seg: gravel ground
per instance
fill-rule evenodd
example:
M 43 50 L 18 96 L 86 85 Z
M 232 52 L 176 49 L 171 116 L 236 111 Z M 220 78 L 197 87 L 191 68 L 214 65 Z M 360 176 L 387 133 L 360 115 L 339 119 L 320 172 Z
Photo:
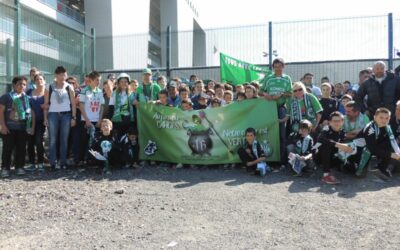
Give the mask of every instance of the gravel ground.
M 400 173 L 389 182 L 381 183 L 376 181 L 371 175 L 362 179 L 339 173 L 342 184 L 335 186 L 322 185 L 319 172 L 308 177 L 292 177 L 288 172 L 272 173 L 263 178 L 250 175 L 241 169 L 228 170 L 203 168 L 173 170 L 162 167 L 146 167 L 138 170 L 126 169 L 116 170 L 112 176 L 104 178 L 93 169 L 83 171 L 69 170 L 52 173 L 37 173 L 20 178 L 14 177 L 8 180 L 0 180 L 0 249 L 400 249 L 400 197 Z

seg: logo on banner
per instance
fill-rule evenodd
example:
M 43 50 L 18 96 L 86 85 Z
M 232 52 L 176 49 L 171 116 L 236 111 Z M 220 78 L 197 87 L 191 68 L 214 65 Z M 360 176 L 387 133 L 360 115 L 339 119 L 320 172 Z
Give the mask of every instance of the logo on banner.
M 147 156 L 151 156 L 154 155 L 157 150 L 157 146 L 155 142 L 151 140 L 149 140 L 145 148 L 144 147 L 144 152 Z

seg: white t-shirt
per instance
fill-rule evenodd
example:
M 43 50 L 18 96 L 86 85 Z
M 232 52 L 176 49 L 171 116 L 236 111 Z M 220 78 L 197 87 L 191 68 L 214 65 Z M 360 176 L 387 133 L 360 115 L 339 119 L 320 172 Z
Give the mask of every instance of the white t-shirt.
M 67 91 L 67 86 L 69 86 L 69 90 L 73 90 L 73 87 L 66 82 L 64 82 L 64 86 L 60 89 L 56 88 L 56 84 L 54 83 L 51 84 L 52 86 L 52 91 L 51 96 L 49 96 L 50 100 L 50 103 L 49 112 L 62 112 L 71 111 L 71 106 L 70 99 L 69 95 Z M 50 92 L 50 84 L 48 84 L 47 86 L 46 84 L 46 90 Z
M 104 99 L 102 91 L 98 88 L 94 91 L 93 91 L 88 87 L 86 87 L 81 93 L 79 97 L 79 101 L 80 103 L 84 103 L 84 109 L 88 118 L 91 122 L 98 122 L 100 118 L 100 113 L 101 107 L 104 103 Z M 82 121 L 84 121 L 84 117 L 82 116 L 81 115 Z

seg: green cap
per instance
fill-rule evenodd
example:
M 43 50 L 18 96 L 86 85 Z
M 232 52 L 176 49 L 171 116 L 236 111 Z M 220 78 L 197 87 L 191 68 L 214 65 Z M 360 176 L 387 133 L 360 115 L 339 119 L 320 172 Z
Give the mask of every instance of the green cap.
M 152 70 L 148 68 L 146 68 L 143 70 L 143 74 L 152 74 Z

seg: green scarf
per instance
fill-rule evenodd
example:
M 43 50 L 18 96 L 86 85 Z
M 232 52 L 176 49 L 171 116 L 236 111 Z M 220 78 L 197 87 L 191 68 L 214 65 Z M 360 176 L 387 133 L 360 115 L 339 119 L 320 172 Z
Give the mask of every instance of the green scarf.
M 29 88 L 33 90 L 35 90 L 37 88 L 35 82 L 34 81 L 30 81 L 29 84 Z
M 291 100 L 291 110 L 290 108 L 291 113 L 290 115 L 292 130 L 293 132 L 297 132 L 299 130 L 299 126 L 300 122 L 303 118 L 302 116 L 301 107 L 300 103 L 301 101 L 294 97 Z M 315 124 L 316 120 L 316 115 L 312 106 L 310 98 L 308 98 L 308 94 L 306 93 L 303 98 L 304 98 L 304 102 L 306 111 L 306 115 L 309 120 L 310 120 L 312 124 Z
M 258 158 L 257 146 L 257 142 L 258 141 L 254 140 L 252 146 L 252 150 L 257 160 L 259 157 Z
M 354 126 L 352 127 L 350 122 L 347 116 L 344 117 L 344 124 L 343 128 L 345 132 L 350 132 L 356 129 L 360 129 L 364 128 L 364 115 L 360 113 L 355 122 Z
M 32 116 L 31 109 L 29 101 L 29 97 L 24 93 L 23 94 L 22 92 L 20 97 L 18 94 L 13 91 L 9 93 L 11 98 L 12 98 L 13 104 L 16 108 L 18 116 L 18 120 L 21 121 L 26 121 L 26 128 L 27 132 L 31 132 L 32 126 Z M 22 103 L 21 98 L 22 95 L 23 99 L 24 97 L 24 104 Z
M 299 154 L 304 156 L 305 153 L 308 149 L 309 144 L 312 139 L 310 135 L 306 135 L 308 136 L 304 137 L 303 141 L 302 141 L 301 145 L 296 145 L 297 150 L 295 151 Z M 299 140 L 298 142 L 300 142 Z
M 393 150 L 395 153 L 400 154 L 400 149 L 395 138 L 390 126 L 391 125 L 389 125 L 385 127 L 387 133 L 389 137 L 390 142 Z M 379 130 L 380 132 L 378 125 L 374 122 L 373 121 L 373 126 L 375 131 L 376 139 L 378 139 L 379 135 Z
M 142 84 L 142 93 L 139 94 L 139 101 L 142 102 L 146 102 L 153 101 L 154 97 L 153 96 L 154 83 L 149 83 L 151 84 L 145 85 L 143 82 Z M 150 92 L 149 90 L 148 88 L 150 88 Z
M 117 122 L 122 122 L 122 118 L 121 109 L 122 108 L 121 101 L 121 93 L 117 91 L 116 91 L 112 94 L 114 94 L 114 101 L 115 99 L 114 106 L 114 113 L 112 119 L 112 121 Z M 134 121 L 133 102 L 131 96 L 133 95 L 128 95 L 128 93 L 126 91 L 127 97 L 127 104 L 129 109 L 130 121 L 132 122 Z

